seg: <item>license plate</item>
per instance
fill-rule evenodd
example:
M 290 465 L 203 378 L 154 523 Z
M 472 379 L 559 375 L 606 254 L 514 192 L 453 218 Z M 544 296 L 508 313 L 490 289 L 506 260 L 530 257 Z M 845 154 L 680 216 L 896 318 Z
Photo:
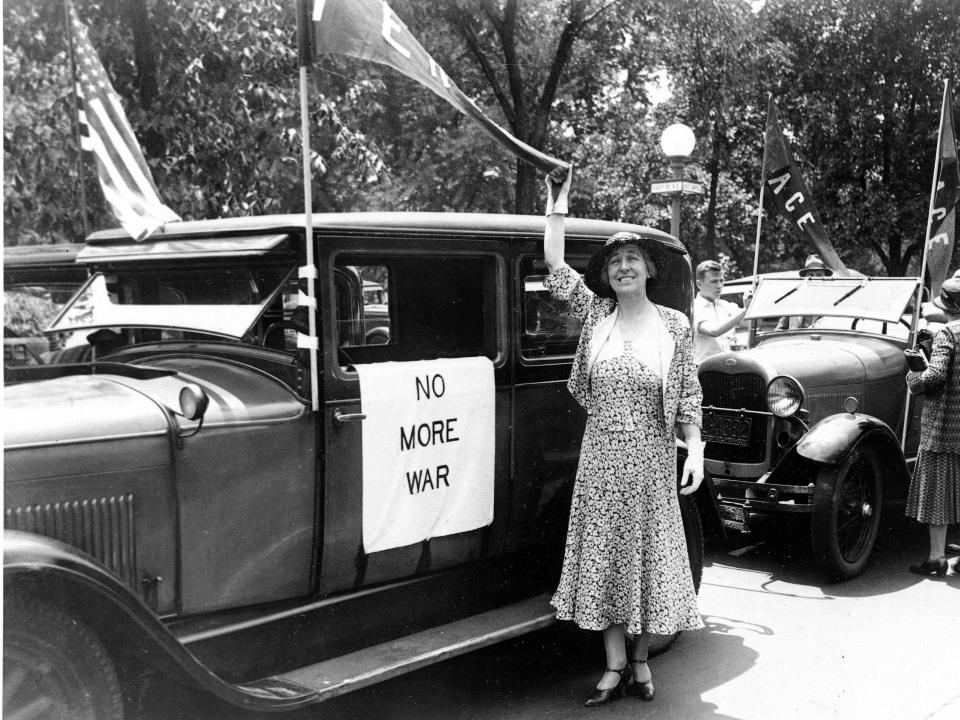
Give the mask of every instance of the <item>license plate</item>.
M 749 443 L 752 417 L 721 415 L 707 412 L 703 417 L 703 425 L 701 433 L 703 441 L 742 446 L 747 446 Z

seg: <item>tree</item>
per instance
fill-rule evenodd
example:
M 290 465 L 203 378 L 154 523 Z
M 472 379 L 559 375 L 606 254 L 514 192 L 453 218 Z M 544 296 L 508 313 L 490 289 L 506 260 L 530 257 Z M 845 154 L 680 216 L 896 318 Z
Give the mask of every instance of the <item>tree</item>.
M 719 253 L 727 251 L 740 267 L 752 267 L 754 237 L 751 231 L 756 218 L 766 109 L 766 96 L 761 80 L 767 68 L 782 67 L 790 62 L 779 40 L 762 38 L 761 29 L 748 5 L 740 0 L 681 0 L 666 5 L 666 39 L 663 61 L 676 90 L 668 105 L 680 118 L 688 118 L 699 141 L 694 165 L 706 172 L 704 208 L 700 215 L 699 235 L 693 242 L 693 252 L 700 258 L 717 258 Z
M 881 268 L 891 275 L 906 275 L 922 251 L 943 79 L 960 74 L 960 27 L 955 21 L 955 4 L 949 0 L 890 0 L 881 4 L 870 0 L 815 0 L 808 2 L 782 1 L 768 2 L 761 15 L 768 34 L 788 46 L 794 58 L 790 66 L 779 70 L 773 83 L 784 123 L 794 129 L 822 218 L 847 263 L 867 273 Z
M 121 96 L 163 200 L 184 219 L 302 210 L 299 98 L 293 4 L 275 0 L 248 0 L 233 11 L 212 0 L 180 4 L 139 0 L 76 1 L 75 5 L 117 93 Z M 5 176 L 5 244 L 77 240 L 82 233 L 72 107 L 68 59 L 61 0 L 4 4 L 4 77 L 7 93 L 4 106 Z M 383 170 L 376 148 L 352 128 L 369 99 L 371 89 L 340 84 L 333 93 L 311 98 L 312 163 L 319 181 L 314 188 L 319 206 L 334 210 Z M 94 228 L 116 225 L 102 204 L 90 159 L 85 157 L 84 180 Z

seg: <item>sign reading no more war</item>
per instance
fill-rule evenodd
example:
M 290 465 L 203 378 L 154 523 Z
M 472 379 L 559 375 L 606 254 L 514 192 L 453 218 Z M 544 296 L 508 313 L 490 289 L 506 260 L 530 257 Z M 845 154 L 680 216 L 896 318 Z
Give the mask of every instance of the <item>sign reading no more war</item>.
M 494 425 L 494 380 L 492 362 L 486 357 L 407 362 L 390 362 L 356 366 L 360 382 L 361 404 L 364 415 L 362 437 L 363 483 L 363 546 L 367 553 L 413 544 L 429 538 L 477 529 L 492 523 L 495 450 Z

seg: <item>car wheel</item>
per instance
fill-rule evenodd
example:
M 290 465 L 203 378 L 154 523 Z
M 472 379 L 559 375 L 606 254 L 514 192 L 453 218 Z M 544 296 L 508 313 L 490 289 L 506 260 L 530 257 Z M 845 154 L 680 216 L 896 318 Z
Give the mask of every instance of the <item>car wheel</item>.
M 13 595 L 4 602 L 3 672 L 3 715 L 5 719 L 122 720 L 124 712 L 120 684 L 113 664 L 104 646 L 90 629 L 54 605 L 32 598 Z
M 702 522 L 693 496 L 679 495 L 679 501 L 690 567 L 695 589 L 698 593 L 702 577 L 704 547 Z M 648 653 L 649 658 L 658 655 L 669 649 L 680 635 L 680 631 L 667 635 L 652 635 Z
M 822 470 L 817 479 L 814 492 L 814 504 L 811 527 L 811 538 L 815 557 L 821 568 L 830 579 L 839 581 L 853 578 L 862 572 L 874 547 L 879 529 L 882 501 L 879 460 L 869 448 L 855 448 L 839 466 Z

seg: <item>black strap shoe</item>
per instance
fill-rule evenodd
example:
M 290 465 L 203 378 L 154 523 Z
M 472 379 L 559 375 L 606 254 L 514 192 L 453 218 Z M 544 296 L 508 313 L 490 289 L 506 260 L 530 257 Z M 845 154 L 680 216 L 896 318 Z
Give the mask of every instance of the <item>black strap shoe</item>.
M 919 564 L 909 566 L 910 572 L 920 575 L 935 575 L 938 577 L 945 577 L 947 569 L 947 562 L 945 558 L 940 558 L 936 560 L 926 560 Z
M 597 707 L 607 704 L 618 697 L 623 695 L 628 683 L 630 676 L 629 663 L 625 663 L 621 669 L 606 668 L 606 672 L 614 673 L 620 675 L 616 685 L 608 689 L 596 689 L 590 697 L 584 703 L 586 707 Z
M 652 679 L 645 681 L 637 681 L 631 672 L 631 681 L 627 688 L 627 694 L 639 698 L 644 701 L 653 701 L 655 694 L 655 688 Z M 629 665 L 636 666 L 645 664 L 647 660 L 632 660 Z

